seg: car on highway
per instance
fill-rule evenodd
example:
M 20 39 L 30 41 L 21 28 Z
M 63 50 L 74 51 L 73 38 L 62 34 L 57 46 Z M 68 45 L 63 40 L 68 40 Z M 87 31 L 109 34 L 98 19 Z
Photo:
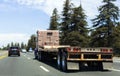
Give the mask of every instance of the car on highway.
M 27 52 L 26 49 L 21 49 L 22 54 L 23 53 L 26 53 Z
M 20 48 L 15 46 L 16 47 L 12 46 L 14 47 L 10 47 L 8 51 L 8 56 L 15 55 L 21 56 L 20 55 Z
M 29 48 L 28 52 L 33 52 L 32 48 Z

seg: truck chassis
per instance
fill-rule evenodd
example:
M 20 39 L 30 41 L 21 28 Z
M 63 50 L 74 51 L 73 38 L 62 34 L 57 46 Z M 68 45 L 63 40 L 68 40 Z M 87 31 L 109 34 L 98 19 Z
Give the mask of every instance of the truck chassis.
M 51 49 L 44 50 L 46 49 L 42 49 L 38 51 L 38 59 L 41 61 L 45 60 L 46 56 L 47 57 L 51 58 L 56 57 L 57 63 L 58 70 L 59 69 L 63 71 L 67 71 L 68 70 L 68 66 L 67 63 L 70 62 L 74 62 L 79 63 L 79 69 L 82 69 L 83 66 L 86 65 L 89 67 L 95 67 L 98 69 L 96 70 L 101 70 L 101 72 L 104 68 L 103 63 L 108 63 L 112 64 L 113 61 L 112 60 L 113 55 L 112 50 L 112 48 L 87 48 L 71 47 L 60 47 L 62 48 L 54 49 L 49 50 Z

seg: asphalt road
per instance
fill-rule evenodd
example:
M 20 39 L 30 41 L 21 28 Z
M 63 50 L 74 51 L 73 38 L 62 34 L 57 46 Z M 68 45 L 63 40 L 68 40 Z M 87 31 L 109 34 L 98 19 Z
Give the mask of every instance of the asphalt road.
M 7 54 L 3 54 L 4 57 L 0 56 L 0 76 L 120 76 L 120 59 L 118 58 L 114 58 L 113 68 L 108 70 L 109 71 L 84 71 L 74 70 L 70 70 L 67 72 L 63 72 L 57 69 L 56 65 L 56 61 L 52 60 L 49 60 L 45 62 L 41 62 L 34 59 L 34 57 L 33 53 L 21 53 L 21 56 L 19 57 L 15 56 L 9 57 L 7 57 Z

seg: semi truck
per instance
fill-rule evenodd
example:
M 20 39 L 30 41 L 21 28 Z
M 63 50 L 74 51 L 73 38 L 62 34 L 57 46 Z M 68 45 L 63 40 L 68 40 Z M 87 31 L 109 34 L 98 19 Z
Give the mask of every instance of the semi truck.
M 63 45 L 59 45 L 59 31 L 57 30 L 38 30 L 37 32 L 36 43 L 36 47 L 38 50 L 38 60 L 43 61 L 47 59 L 45 58 L 55 58 L 57 60 L 57 64 L 56 62 L 58 69 L 59 69 L 63 71 L 67 71 L 69 66 L 68 65 L 69 62 L 78 63 L 79 67 L 79 69 L 83 69 L 82 68 L 87 66 L 88 67 L 95 68 L 99 70 L 103 70 L 105 68 L 103 67 L 108 68 L 112 67 L 113 59 L 113 49 L 109 47 L 83 47 L 77 46 Z

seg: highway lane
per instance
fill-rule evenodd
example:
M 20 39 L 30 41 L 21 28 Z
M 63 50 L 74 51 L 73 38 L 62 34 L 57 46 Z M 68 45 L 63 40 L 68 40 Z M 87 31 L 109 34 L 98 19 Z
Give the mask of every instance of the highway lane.
M 41 74 L 43 74 L 43 72 L 40 73 L 38 72 L 43 70 L 39 69 L 35 64 L 34 66 L 34 62 L 33 64 L 31 60 L 30 62 L 27 58 L 20 56 L 22 57 L 18 57 L 12 56 L 14 57 L 7 57 L 1 60 L 0 61 L 0 76 L 41 76 L 39 75 L 45 76 Z
M 109 75 L 114 76 L 115 75 L 115 76 L 119 76 L 120 75 L 120 58 L 115 58 L 113 59 L 114 60 L 114 63 L 113 63 L 113 68 L 109 68 L 108 71 L 103 71 L 101 72 L 101 71 L 79 71 L 79 70 L 69 70 L 68 72 L 65 73 L 65 76 L 67 74 L 67 76 L 72 76 L 72 75 L 79 76 L 79 75 L 83 75 L 83 76 L 101 76 L 103 74 L 103 76 L 104 76 L 104 74 L 107 76 Z M 45 66 L 48 67 L 48 69 L 49 69 L 54 71 L 52 71 L 54 73 L 56 69 L 56 74 L 57 72 L 59 73 L 59 72 L 61 72 L 61 71 L 58 70 L 57 68 L 57 65 L 55 63 L 56 63 L 55 61 L 52 60 L 52 61 L 46 61 L 46 62 L 43 62 L 45 64 L 50 66 Z M 34 55 L 32 53 L 28 53 L 29 56 L 34 57 Z M 63 74 L 60 73 L 59 75 L 62 75 L 63 76 L 64 73 L 62 72 Z M 86 72 L 88 73 L 87 75 Z M 84 75 L 84 73 L 86 74 Z M 91 75 L 89 73 L 91 73 Z M 53 64 L 54 63 L 54 64 Z M 82 74 L 83 73 L 83 74 Z M 99 74 L 100 73 L 100 74 Z M 71 74 L 72 74 L 72 75 Z
M 5 51 L 0 50 L 0 56 L 1 56 L 7 53 L 6 49 Z
M 119 72 L 120 68 L 120 58 L 116 57 L 114 58 L 113 59 L 114 63 L 113 64 L 113 69 L 117 69 L 116 72 L 118 70 Z
M 70 70 L 67 72 L 62 72 L 58 70 L 55 63 L 57 62 L 53 60 L 44 62 L 40 62 L 34 59 L 34 57 L 33 53 L 21 53 L 21 56 L 19 57 L 15 56 L 11 57 L 6 57 L 2 59 L 0 59 L 0 76 L 119 76 L 120 74 L 120 70 L 119 72 L 120 65 L 119 61 L 114 62 L 113 67 L 114 65 L 114 69 L 111 69 L 111 71 L 84 71 L 74 70 Z M 119 70 L 116 70 L 117 69 Z
M 0 59 L 2 59 L 6 57 L 7 53 L 6 49 L 5 51 L 0 50 Z

